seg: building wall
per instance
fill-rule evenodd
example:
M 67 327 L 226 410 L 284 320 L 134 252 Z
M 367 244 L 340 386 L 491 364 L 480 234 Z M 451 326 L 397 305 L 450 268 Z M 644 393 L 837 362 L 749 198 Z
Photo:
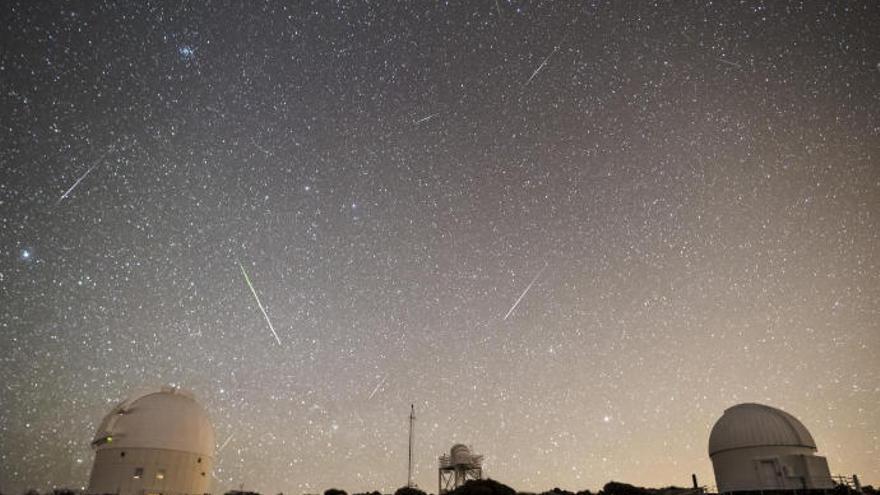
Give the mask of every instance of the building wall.
M 812 449 L 804 447 L 772 446 L 733 449 L 717 453 L 711 457 L 718 491 L 722 493 L 741 491 L 782 490 L 824 488 L 829 488 L 833 486 L 825 457 L 815 456 Z
M 809 480 L 808 484 L 808 488 L 823 489 L 830 489 L 835 486 L 831 476 L 830 470 L 826 458 L 821 456 L 806 456 L 803 458 L 805 469 L 804 476 Z
M 97 450 L 88 488 L 86 494 L 152 495 L 195 495 L 209 493 L 213 461 L 211 457 L 180 451 L 156 449 L 120 448 L 102 448 Z M 138 477 L 137 473 L 138 469 L 143 470 Z

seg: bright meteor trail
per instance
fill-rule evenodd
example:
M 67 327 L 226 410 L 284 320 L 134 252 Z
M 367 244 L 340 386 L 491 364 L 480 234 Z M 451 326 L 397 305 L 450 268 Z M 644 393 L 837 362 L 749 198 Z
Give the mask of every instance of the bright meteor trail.
M 541 275 L 544 271 L 548 265 L 544 264 L 546 265 L 540 270 L 526 287 L 519 297 L 512 306 L 502 320 L 506 321 L 509 316 L 511 315 L 518 305 Z
M 558 51 L 559 47 L 557 45 L 547 57 L 546 56 L 536 70 L 534 71 L 525 84 L 526 85 L 530 84 L 531 82 L 546 65 L 552 56 Z
M 267 313 L 259 298 L 257 293 L 254 287 L 251 282 L 247 273 L 242 264 L 238 262 L 245 280 L 253 295 L 275 339 L 279 345 L 283 345 L 282 344 L 279 337 L 275 330 Z
M 76 180 L 70 188 L 63 193 L 56 203 L 57 204 L 68 197 L 71 192 L 86 178 L 93 169 L 97 167 L 97 164 L 91 167 L 81 176 Z

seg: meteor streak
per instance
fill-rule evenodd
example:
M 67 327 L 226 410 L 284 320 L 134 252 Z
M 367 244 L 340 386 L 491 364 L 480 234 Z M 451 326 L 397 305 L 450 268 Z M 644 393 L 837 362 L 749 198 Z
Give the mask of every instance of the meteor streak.
M 734 67 L 740 69 L 742 69 L 742 65 L 738 63 L 723 59 L 724 58 L 715 57 L 716 60 L 720 62 Z
M 279 337 L 275 330 L 267 313 L 259 298 L 257 293 L 249 278 L 249 277 L 242 264 L 238 262 L 245 280 L 253 295 L 257 304 L 263 315 L 278 345 L 282 345 Z
M 524 85 L 528 85 L 546 65 L 551 57 L 558 51 L 559 47 L 560 46 L 556 46 L 552 52 L 546 57 L 545 57 L 541 63 L 535 70 Z
M 223 443 L 219 448 L 217 452 L 220 453 L 227 445 L 231 440 L 233 438 L 234 434 L 230 434 L 230 435 Z
M 56 205 L 60 203 L 62 200 L 66 199 L 73 190 L 86 178 L 93 169 L 97 167 L 97 163 L 91 167 L 81 176 L 76 180 L 70 188 L 63 193 L 61 197 L 57 200 Z
M 506 321 L 529 291 L 533 285 L 538 279 L 542 274 L 547 267 L 546 263 L 543 268 L 540 270 L 526 287 L 519 297 L 512 306 L 502 320 Z
M 439 114 L 435 113 L 430 115 L 429 115 L 418 120 L 414 122 L 414 125 L 416 125 L 427 121 L 432 119 L 433 118 L 437 115 Z
M 387 375 L 385 375 L 379 383 L 378 383 L 369 396 L 368 399 L 369 400 L 373 398 L 387 379 Z

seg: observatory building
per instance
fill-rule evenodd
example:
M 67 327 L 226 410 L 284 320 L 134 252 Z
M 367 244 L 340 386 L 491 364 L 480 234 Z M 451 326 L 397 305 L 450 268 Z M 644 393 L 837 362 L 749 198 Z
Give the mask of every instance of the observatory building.
M 92 444 L 96 452 L 94 463 L 86 493 L 92 495 L 108 494 L 127 495 L 201 495 L 209 492 L 214 450 L 214 432 L 209 417 L 191 394 L 172 387 L 164 388 L 123 401 L 113 408 L 100 424 Z
M 449 454 L 444 454 L 439 457 L 438 482 L 438 494 L 442 495 L 462 486 L 469 480 L 478 480 L 482 478 L 482 464 L 483 456 L 472 454 L 468 446 L 461 444 L 456 444 L 452 446 Z
M 815 455 L 817 448 L 814 439 L 802 423 L 790 414 L 775 408 L 759 404 L 745 403 L 728 408 L 712 429 L 709 441 L 709 454 L 713 465 L 718 493 L 803 490 L 823 490 L 834 487 L 826 458 Z

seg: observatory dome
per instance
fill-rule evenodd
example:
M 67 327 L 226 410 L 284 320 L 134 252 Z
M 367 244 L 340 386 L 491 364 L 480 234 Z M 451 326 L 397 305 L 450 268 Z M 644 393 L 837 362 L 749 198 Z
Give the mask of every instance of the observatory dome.
M 171 387 L 164 387 L 158 391 L 143 394 L 120 403 L 102 420 L 92 444 L 98 450 L 110 448 L 138 448 L 159 449 L 188 452 L 210 457 L 214 454 L 214 431 L 210 420 L 204 409 L 198 404 L 190 393 Z
M 734 406 L 726 410 L 711 431 L 708 450 L 710 456 L 727 450 L 751 447 L 774 446 L 804 447 L 816 451 L 816 444 L 812 436 L 802 423 L 793 416 L 779 409 L 764 405 L 752 403 L 746 403 Z
M 469 447 L 463 444 L 456 444 L 451 447 L 450 451 L 450 455 L 451 461 L 453 465 L 470 464 L 472 460 L 472 456 Z
M 791 415 L 781 410 L 761 404 L 747 403 L 734 406 L 726 410 L 715 424 L 710 434 L 708 450 L 713 465 L 718 493 L 723 494 L 749 492 L 763 492 L 828 490 L 834 486 L 826 458 L 816 455 L 817 448 L 813 437 L 801 422 Z
M 456 443 L 451 448 L 449 454 L 444 454 L 439 457 L 438 495 L 445 495 L 464 485 L 470 480 L 477 480 L 482 479 L 482 466 L 483 456 L 473 454 L 470 447 L 460 443 Z

